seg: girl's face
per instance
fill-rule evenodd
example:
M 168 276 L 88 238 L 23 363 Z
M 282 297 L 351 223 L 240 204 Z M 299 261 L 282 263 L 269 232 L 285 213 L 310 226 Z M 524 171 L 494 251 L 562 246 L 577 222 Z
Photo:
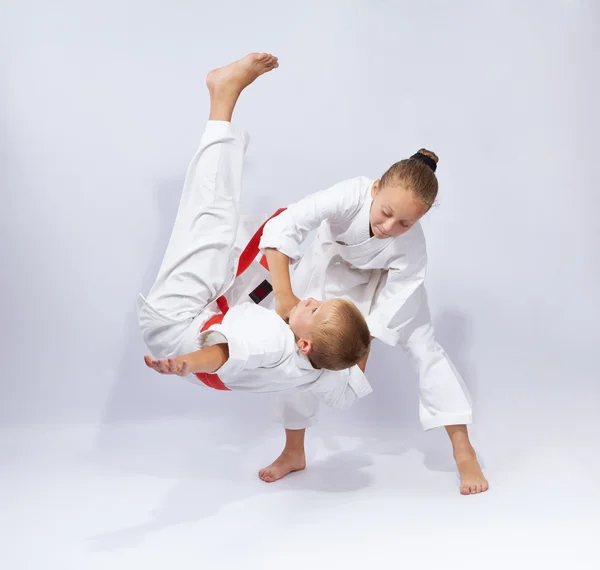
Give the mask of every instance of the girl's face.
M 373 184 L 372 191 L 373 200 L 370 211 L 370 229 L 372 236 L 378 239 L 385 239 L 399 236 L 408 231 L 429 209 L 417 199 L 413 192 L 400 185 L 381 187 L 379 179 Z

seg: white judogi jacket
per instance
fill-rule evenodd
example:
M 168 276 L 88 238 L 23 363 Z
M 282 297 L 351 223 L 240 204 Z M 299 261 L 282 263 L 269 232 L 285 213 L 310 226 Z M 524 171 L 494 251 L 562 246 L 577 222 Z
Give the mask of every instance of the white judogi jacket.
M 402 344 L 416 361 L 420 377 L 420 418 L 424 429 L 453 424 L 471 423 L 471 408 L 466 387 L 443 350 L 434 339 L 424 285 L 427 261 L 425 238 L 419 223 L 399 237 L 381 240 L 370 236 L 369 217 L 372 200 L 371 191 L 374 180 L 360 177 L 338 183 L 329 189 L 307 196 L 267 223 L 260 244 L 261 249 L 274 248 L 299 262 L 292 276 L 293 291 L 300 298 L 311 296 L 317 299 L 340 297 L 352 300 L 366 316 L 372 336 L 390 345 Z M 299 429 L 313 424 L 316 418 L 317 402 L 309 397 L 291 396 L 276 399 L 277 416 L 287 429 Z M 310 231 L 318 228 L 316 237 L 303 257 L 299 247 Z M 357 366 L 351 372 L 356 377 L 363 375 Z

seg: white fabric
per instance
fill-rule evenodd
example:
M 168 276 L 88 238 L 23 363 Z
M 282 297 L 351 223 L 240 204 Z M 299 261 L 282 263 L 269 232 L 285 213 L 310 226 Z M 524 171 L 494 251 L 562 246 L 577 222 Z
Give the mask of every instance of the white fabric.
M 307 357 L 298 350 L 294 336 L 288 325 L 273 311 L 253 303 L 244 302 L 248 294 L 268 273 L 257 263 L 238 280 L 234 280 L 241 248 L 238 232 L 240 225 L 246 241 L 251 234 L 238 213 L 244 155 L 248 137 L 228 122 L 209 121 L 200 146 L 189 167 L 175 224 L 163 261 L 154 284 L 146 298 L 139 296 L 139 321 L 145 343 L 154 356 L 162 358 L 188 353 L 219 342 L 227 342 L 229 350 L 229 359 L 217 372 L 224 384 L 232 390 L 271 393 L 299 390 L 336 408 L 346 408 L 372 391 L 366 378 L 357 377 L 349 371 L 338 373 L 313 369 Z M 224 293 L 231 307 L 220 324 L 213 325 L 206 331 L 199 333 L 209 318 L 218 312 L 215 300 Z M 186 378 L 198 385 L 203 385 L 193 374 Z M 259 226 L 255 218 L 250 225 Z
M 372 336 L 390 345 L 402 345 L 414 362 L 419 373 L 420 399 L 419 405 L 420 419 L 424 430 L 447 425 L 472 423 L 472 413 L 468 393 L 460 376 L 434 337 L 424 285 L 427 260 L 425 238 L 419 223 L 401 236 L 383 240 L 369 237 L 369 215 L 372 202 L 371 192 L 373 181 L 362 176 L 338 183 L 329 189 L 315 193 L 292 205 L 278 217 L 266 224 L 260 244 L 261 249 L 275 248 L 297 261 L 300 257 L 300 245 L 311 230 L 318 229 L 314 242 L 298 263 L 292 277 L 293 292 L 300 297 L 311 296 L 321 300 L 339 296 L 352 300 L 366 316 Z M 276 397 L 275 416 L 288 429 L 299 429 L 315 424 L 318 402 L 309 396 L 288 394 Z M 356 374 L 362 374 L 356 366 Z

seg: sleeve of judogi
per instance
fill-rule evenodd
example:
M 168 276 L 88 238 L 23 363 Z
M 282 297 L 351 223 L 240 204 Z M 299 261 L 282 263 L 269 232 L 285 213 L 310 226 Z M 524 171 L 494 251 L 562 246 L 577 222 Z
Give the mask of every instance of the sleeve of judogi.
M 401 329 L 404 325 L 405 318 L 404 311 L 405 306 L 416 290 L 423 284 L 426 272 L 427 260 L 425 245 L 418 240 L 417 244 L 406 252 L 398 254 L 392 261 L 375 297 L 372 311 L 366 319 L 372 336 L 391 346 L 397 345 Z
M 218 370 L 218 374 L 231 376 L 239 373 L 244 370 L 273 367 L 282 360 L 286 351 L 286 334 L 289 334 L 289 328 L 275 312 L 254 305 L 246 304 L 231 308 L 222 323 L 211 327 L 211 331 L 216 331 L 224 335 L 228 345 L 229 357 L 226 363 Z
M 283 212 L 272 219 L 265 225 L 259 247 L 262 251 L 267 248 L 276 249 L 287 256 L 293 261 L 297 261 L 300 256 L 300 245 L 309 232 L 319 227 L 324 220 L 339 222 L 350 219 L 360 210 L 362 197 L 361 184 L 360 178 L 353 178 L 336 184 L 328 189 L 314 193 L 291 205 Z
M 360 399 L 370 394 L 372 389 L 366 377 L 357 365 L 351 368 L 339 371 L 324 370 L 318 380 L 311 386 L 310 390 L 316 397 L 327 405 L 334 408 L 341 409 L 347 409 Z

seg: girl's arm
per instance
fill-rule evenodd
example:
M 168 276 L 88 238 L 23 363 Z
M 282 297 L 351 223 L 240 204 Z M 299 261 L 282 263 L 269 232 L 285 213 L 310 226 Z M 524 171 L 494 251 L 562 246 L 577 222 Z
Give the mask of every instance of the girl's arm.
M 364 200 L 365 186 L 369 180 L 361 178 L 355 178 L 338 183 L 328 189 L 311 194 L 291 205 L 284 211 L 267 222 L 264 228 L 260 243 L 260 249 L 273 248 L 283 253 L 295 262 L 300 256 L 300 245 L 307 236 L 309 232 L 319 227 L 323 221 L 339 222 L 351 219 L 360 209 Z
M 154 359 L 147 355 L 145 357 L 145 362 L 148 367 L 162 374 L 172 374 L 180 376 L 185 376 L 189 374 L 202 373 L 214 373 L 223 366 L 229 357 L 229 353 L 228 344 L 217 344 L 175 358 L 161 359 Z
M 291 284 L 289 268 L 290 258 L 286 255 L 275 249 L 271 248 L 267 248 L 265 252 L 271 276 L 272 284 L 276 302 L 276 312 L 287 322 L 292 309 L 298 304 L 299 300 L 293 293 Z
M 269 221 L 264 228 L 260 246 L 266 256 L 272 280 L 277 312 L 287 322 L 291 310 L 299 301 L 292 291 L 289 268 L 290 260 L 296 261 L 300 256 L 300 246 L 310 231 L 319 227 L 324 220 L 335 222 L 351 219 L 360 208 L 364 199 L 364 185 L 369 181 L 358 178 L 341 182 L 326 190 L 314 193 L 291 205 L 283 212 Z

